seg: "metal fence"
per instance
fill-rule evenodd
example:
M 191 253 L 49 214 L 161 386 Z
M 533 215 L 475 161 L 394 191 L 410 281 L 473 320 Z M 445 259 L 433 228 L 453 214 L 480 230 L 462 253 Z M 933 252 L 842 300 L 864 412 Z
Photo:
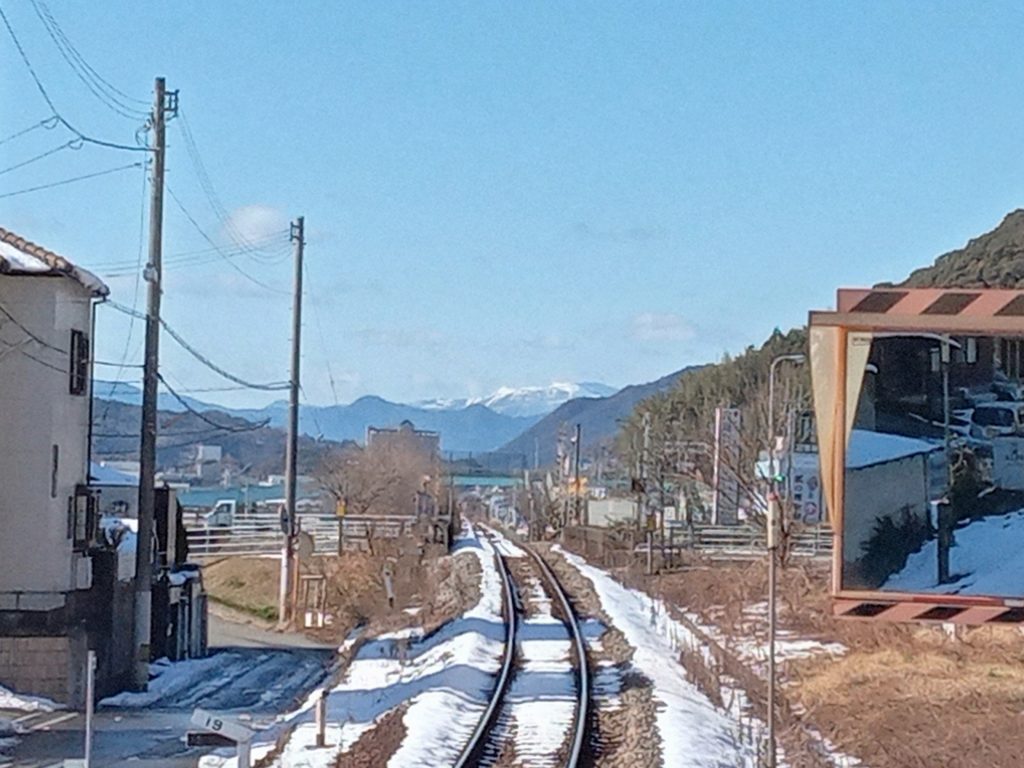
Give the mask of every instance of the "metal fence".
M 190 560 L 196 561 L 233 556 L 280 556 L 284 542 L 277 513 L 254 513 L 238 517 L 229 525 L 209 525 L 202 523 L 186 524 Z M 311 535 L 314 543 L 314 554 L 336 554 L 339 550 L 339 532 L 345 542 L 353 542 L 355 549 L 363 548 L 357 543 L 374 539 L 395 539 L 410 532 L 416 519 L 404 516 L 349 516 L 341 519 L 333 515 L 299 514 L 298 519 L 300 530 Z
M 763 557 L 767 546 L 765 530 L 751 526 L 726 526 L 670 524 L 667 531 L 667 542 L 672 548 L 695 550 L 714 557 L 734 559 L 747 559 Z M 791 556 L 829 558 L 832 552 L 833 536 L 831 528 L 826 524 L 810 526 L 801 526 L 790 532 L 789 541 L 789 552 Z

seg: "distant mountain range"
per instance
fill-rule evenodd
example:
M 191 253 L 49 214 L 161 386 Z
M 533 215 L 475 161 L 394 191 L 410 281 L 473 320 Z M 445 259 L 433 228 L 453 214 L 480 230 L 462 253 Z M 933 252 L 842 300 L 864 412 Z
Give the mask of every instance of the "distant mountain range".
M 300 411 L 300 431 L 304 434 L 336 441 L 352 440 L 363 442 L 368 426 L 393 427 L 406 420 L 410 421 L 418 428 L 440 432 L 443 450 L 479 453 L 493 450 L 514 437 L 533 424 L 539 417 L 522 417 L 505 415 L 476 404 L 454 409 L 431 409 L 391 402 L 375 396 L 365 396 L 348 405 L 326 406 L 301 406 Z M 276 401 L 262 408 L 230 408 L 183 396 L 188 406 L 200 412 L 212 410 L 256 422 L 268 419 L 271 427 L 285 427 L 287 423 L 287 401 Z M 136 405 L 141 404 L 141 390 L 135 385 L 122 383 L 115 386 L 112 382 L 96 381 L 93 394 L 98 398 Z M 182 412 L 187 409 L 169 394 L 160 393 L 159 409 L 171 412 Z
M 581 447 L 584 452 L 591 452 L 599 445 L 612 439 L 619 429 L 619 421 L 628 417 L 639 402 L 674 387 L 679 378 L 688 372 L 697 370 L 704 366 L 691 366 L 649 383 L 628 386 L 609 396 L 575 398 L 564 403 L 500 449 L 505 452 L 525 453 L 531 464 L 535 453 L 542 466 L 555 460 L 558 433 L 563 424 L 570 427 L 580 423 L 582 440 Z
M 609 440 L 618 431 L 618 420 L 626 418 L 638 402 L 673 385 L 685 369 L 655 381 L 618 390 L 600 383 L 555 383 L 545 387 L 502 388 L 485 398 L 422 401 L 412 405 L 391 402 L 377 396 L 364 396 L 347 405 L 327 406 L 302 406 L 300 410 L 300 431 L 307 436 L 334 441 L 364 441 L 367 426 L 393 427 L 408 419 L 418 428 L 439 431 L 444 451 L 481 453 L 498 450 L 523 454 L 531 464 L 536 452 L 542 464 L 554 460 L 556 436 L 562 424 L 582 424 L 584 450 Z M 287 422 L 287 402 L 276 401 L 262 408 L 229 408 L 182 395 L 187 406 L 199 412 L 214 411 L 252 422 L 268 420 L 269 427 L 284 428 Z M 98 381 L 93 385 L 96 398 L 136 406 L 141 403 L 141 390 L 132 384 Z M 161 393 L 159 410 L 171 413 L 182 413 L 188 409 L 170 394 Z
M 597 382 L 556 382 L 544 387 L 524 387 L 518 388 L 502 387 L 487 397 L 454 399 L 437 399 L 421 401 L 415 404 L 419 407 L 430 410 L 456 410 L 475 405 L 482 405 L 500 414 L 517 417 L 540 417 L 549 413 L 562 404 L 573 398 L 584 397 L 606 397 L 616 393 L 616 388 Z

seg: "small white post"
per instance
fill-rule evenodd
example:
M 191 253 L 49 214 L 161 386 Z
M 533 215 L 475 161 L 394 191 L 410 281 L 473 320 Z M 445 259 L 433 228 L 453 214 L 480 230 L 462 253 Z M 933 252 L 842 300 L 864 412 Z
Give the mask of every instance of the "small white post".
M 317 734 L 316 735 L 316 746 L 320 748 L 325 746 L 326 709 L 327 695 L 327 689 L 321 689 L 316 705 L 315 713 Z
M 237 748 L 238 768 L 251 768 L 251 762 L 250 743 L 247 741 L 237 742 Z
M 89 650 L 87 654 L 86 687 L 85 737 L 84 754 L 84 768 L 90 768 L 92 747 L 95 683 L 96 657 L 95 651 Z

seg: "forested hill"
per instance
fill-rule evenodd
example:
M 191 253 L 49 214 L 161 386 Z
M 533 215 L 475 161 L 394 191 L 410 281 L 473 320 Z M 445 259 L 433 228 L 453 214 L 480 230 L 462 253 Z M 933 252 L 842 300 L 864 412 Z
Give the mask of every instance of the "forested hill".
M 969 288 L 1024 288 L 1024 209 L 1018 209 L 1008 214 L 996 229 L 970 240 L 963 248 L 948 252 L 938 257 L 932 265 L 915 270 L 900 286 L 917 288 L 926 287 Z

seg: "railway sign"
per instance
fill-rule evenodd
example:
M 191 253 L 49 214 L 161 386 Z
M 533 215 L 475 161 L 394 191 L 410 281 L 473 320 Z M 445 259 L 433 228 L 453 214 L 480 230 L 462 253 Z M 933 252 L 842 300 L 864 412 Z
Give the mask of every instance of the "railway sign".
M 223 736 L 235 742 L 242 743 L 248 743 L 254 734 L 251 729 L 235 720 L 197 708 L 192 715 L 191 722 L 204 729 Z

